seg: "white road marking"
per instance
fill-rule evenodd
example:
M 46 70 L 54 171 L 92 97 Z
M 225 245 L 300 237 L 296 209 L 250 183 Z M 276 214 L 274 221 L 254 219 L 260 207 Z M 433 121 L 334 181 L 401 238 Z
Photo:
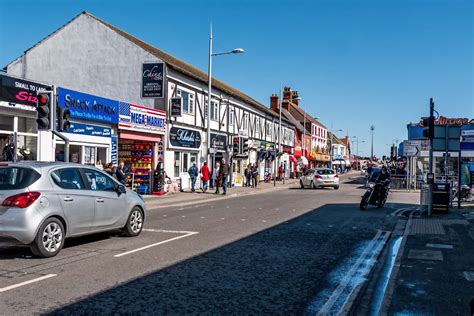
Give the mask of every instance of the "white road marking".
M 186 234 L 172 238 L 159 242 L 142 247 L 122 253 L 114 255 L 115 258 L 120 257 L 144 250 L 173 241 L 191 236 L 199 233 L 197 232 L 183 232 L 175 231 L 155 230 L 151 230 L 154 231 L 160 232 L 177 233 L 186 233 Z
M 242 209 L 247 209 L 247 207 L 242 207 Z
M 201 219 L 205 219 L 205 217 L 200 217 Z
M 167 217 L 167 215 L 163 215 L 163 217 Z
M 183 215 L 184 216 L 180 216 L 183 218 L 187 217 Z
M 275 208 L 276 211 L 279 211 L 279 208 Z
M 196 233 L 198 232 L 188 231 L 179 231 L 171 230 L 153 229 L 147 229 L 145 228 L 141 230 L 144 231 L 153 232 L 166 233 L 183 234 Z
M 58 276 L 55 274 L 50 274 L 30 280 L 19 283 L 12 285 L 6 287 L 0 288 L 0 293 L 3 292 L 23 286 L 37 282 L 53 277 Z
M 241 219 L 241 221 L 245 221 L 247 219 Z
M 225 207 L 228 209 L 231 207 L 227 206 Z
M 266 220 L 262 220 L 263 223 L 268 222 Z
M 260 210 L 262 210 L 261 206 L 259 209 Z
M 225 220 L 225 218 L 221 218 L 221 220 Z

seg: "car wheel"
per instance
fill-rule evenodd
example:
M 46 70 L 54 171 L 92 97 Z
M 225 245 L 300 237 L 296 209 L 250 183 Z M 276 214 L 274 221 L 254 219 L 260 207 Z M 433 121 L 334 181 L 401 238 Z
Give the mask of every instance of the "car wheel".
M 46 220 L 41 226 L 33 242 L 30 246 L 31 251 L 35 256 L 42 257 L 52 257 L 57 255 L 60 251 L 64 245 L 65 233 L 64 227 L 62 223 L 59 219 L 53 217 Z
M 304 185 L 302 181 L 300 179 L 300 185 L 301 189 L 304 189 Z
M 313 189 L 316 189 L 316 187 L 313 181 L 311 181 L 311 186 L 309 186 Z
M 142 209 L 139 207 L 134 207 L 131 212 L 128 218 L 126 226 L 123 229 L 124 234 L 127 236 L 133 237 L 134 236 L 138 236 L 141 232 L 143 228 L 144 219 L 144 215 Z
M 334 186 L 334 189 L 337 190 L 339 189 L 339 186 Z

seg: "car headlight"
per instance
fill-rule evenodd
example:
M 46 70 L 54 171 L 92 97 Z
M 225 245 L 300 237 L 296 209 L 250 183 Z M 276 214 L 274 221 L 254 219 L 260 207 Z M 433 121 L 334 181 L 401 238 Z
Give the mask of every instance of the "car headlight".
M 373 189 L 375 185 L 374 183 L 369 183 L 369 188 Z

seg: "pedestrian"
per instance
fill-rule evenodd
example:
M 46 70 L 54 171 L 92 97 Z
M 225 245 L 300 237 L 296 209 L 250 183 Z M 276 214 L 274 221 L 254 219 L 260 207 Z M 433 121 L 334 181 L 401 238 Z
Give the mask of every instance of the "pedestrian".
M 257 164 L 255 164 L 254 166 L 253 164 L 252 171 L 252 186 L 253 188 L 257 188 L 257 181 L 258 183 L 257 178 L 259 173 L 258 170 Z
M 197 178 L 199 173 L 198 169 L 196 165 L 196 162 L 193 162 L 193 165 L 189 168 L 188 173 L 190 177 L 191 181 L 191 192 L 195 192 L 195 186 Z
M 278 169 L 278 181 L 282 181 L 283 179 L 283 163 L 281 163 Z
M 252 168 L 252 164 L 248 164 L 247 167 L 244 172 L 245 180 L 244 186 L 246 187 L 250 187 L 251 186 Z
M 222 186 L 223 190 L 223 195 L 226 195 L 227 191 L 227 178 L 229 174 L 229 167 L 227 163 L 226 165 L 226 160 L 224 159 L 222 159 L 218 178 L 219 178 L 219 182 Z
M 216 189 L 215 194 L 219 194 L 219 189 L 220 185 L 218 176 L 219 176 L 220 167 L 220 163 L 216 162 L 215 165 L 215 167 L 212 174 L 212 178 L 214 185 Z
M 125 171 L 125 163 L 122 161 L 120 161 L 117 169 L 116 170 L 116 177 L 117 179 L 120 183 L 125 184 L 127 183 L 127 175 Z
M 113 164 L 111 163 L 107 163 L 104 168 L 104 171 L 108 174 L 113 177 L 115 177 L 115 173 L 113 168 Z
M 210 171 L 208 165 L 207 167 L 207 162 L 204 162 L 202 168 L 201 166 L 200 174 L 201 172 L 202 189 L 205 194 L 208 189 L 208 184 L 210 176 Z

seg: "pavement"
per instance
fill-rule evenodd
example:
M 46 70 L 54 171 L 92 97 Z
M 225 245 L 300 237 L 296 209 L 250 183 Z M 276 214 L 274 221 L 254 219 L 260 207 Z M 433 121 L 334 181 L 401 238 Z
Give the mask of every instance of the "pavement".
M 474 262 L 474 208 L 466 208 L 460 210 L 452 209 L 449 214 L 440 214 L 430 217 L 415 215 L 411 216 L 407 223 L 405 230 L 405 244 L 400 250 L 397 262 L 398 272 L 392 278 L 392 294 L 387 300 L 384 312 L 390 315 L 474 315 Z
M 353 290 L 339 294 L 339 288 L 355 270 L 351 268 L 381 235 L 387 236 L 397 225 L 397 211 L 415 204 L 418 194 L 392 193 L 386 207 L 382 209 L 370 208 L 362 213 L 358 207 L 363 190 L 357 180 L 348 178 L 339 189 L 301 189 L 295 184 L 260 194 L 213 198 L 192 204 L 193 200 L 180 201 L 169 206 L 149 207 L 144 230 L 139 237 L 125 238 L 114 232 L 99 234 L 67 240 L 66 246 L 57 257 L 45 259 L 32 258 L 28 248 L 0 248 L 0 315 L 28 315 L 42 313 L 62 315 L 173 314 L 312 314 L 320 308 L 341 309 Z M 378 255 L 376 251 L 370 254 L 374 258 Z M 199 194 L 182 194 L 192 196 Z

